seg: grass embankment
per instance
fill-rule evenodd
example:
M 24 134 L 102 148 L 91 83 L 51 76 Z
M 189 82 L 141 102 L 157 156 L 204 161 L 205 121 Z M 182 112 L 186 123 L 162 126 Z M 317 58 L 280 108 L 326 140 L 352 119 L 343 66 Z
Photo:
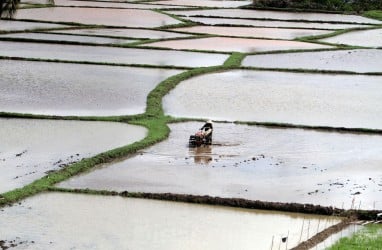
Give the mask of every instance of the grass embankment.
M 375 19 L 380 20 L 382 21 L 382 10 L 371 10 L 373 11 L 368 11 L 364 13 L 363 12 L 363 16 L 370 18 L 371 18 Z
M 378 250 L 382 249 L 382 225 L 378 224 L 371 224 L 366 226 L 357 232 L 353 235 L 349 237 L 345 237 L 341 239 L 335 244 L 328 250 L 366 250 L 364 249 L 371 250 Z
M 148 135 L 142 140 L 138 142 L 102 153 L 90 158 L 84 159 L 60 170 L 51 173 L 46 176 L 27 185 L 22 188 L 16 189 L 0 195 L 0 207 L 5 205 L 14 203 L 20 200 L 44 191 L 48 191 L 52 186 L 71 177 L 90 170 L 97 165 L 110 162 L 116 159 L 133 154 L 139 150 L 147 147 L 163 140 L 167 138 L 170 132 L 167 123 L 171 122 L 171 118 L 164 115 L 162 104 L 162 99 L 169 91 L 177 86 L 180 82 L 185 80 L 194 76 L 218 71 L 231 69 L 239 67 L 244 55 L 240 53 L 233 53 L 226 61 L 223 65 L 219 66 L 192 69 L 171 77 L 161 82 L 155 89 L 151 91 L 147 98 L 147 108 L 144 114 L 134 116 L 116 117 L 105 118 L 89 117 L 90 120 L 114 121 L 127 122 L 131 124 L 145 126 L 148 130 Z M 43 116 L 26 116 L 29 118 L 47 118 Z M 13 117 L 9 114 L 0 114 L 0 117 Z M 84 118 L 78 117 L 72 117 L 75 120 Z M 19 115 L 19 118 L 24 117 Z

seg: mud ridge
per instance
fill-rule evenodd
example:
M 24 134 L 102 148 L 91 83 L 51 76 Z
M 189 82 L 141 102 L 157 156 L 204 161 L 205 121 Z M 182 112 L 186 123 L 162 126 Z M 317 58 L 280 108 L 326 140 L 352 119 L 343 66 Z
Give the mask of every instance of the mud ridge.
M 349 226 L 351 222 L 355 220 L 355 217 L 351 217 L 346 219 L 345 219 L 339 223 L 330 227 L 329 227 L 315 235 L 309 239 L 303 242 L 302 242 L 297 246 L 291 249 L 292 250 L 308 250 L 314 247 L 321 242 L 322 242 L 328 238 L 333 234 L 337 233 Z
M 304 213 L 310 214 L 329 215 L 342 215 L 345 211 L 345 210 L 332 207 L 327 207 L 319 205 L 307 204 L 292 203 L 270 202 L 263 201 L 257 200 L 249 200 L 241 198 L 224 198 L 218 197 L 191 195 L 183 194 L 161 193 L 132 193 L 125 191 L 118 194 L 123 197 L 142 198 L 161 200 L 183 202 L 201 204 L 214 205 L 235 207 L 252 209 L 271 210 L 287 212 Z

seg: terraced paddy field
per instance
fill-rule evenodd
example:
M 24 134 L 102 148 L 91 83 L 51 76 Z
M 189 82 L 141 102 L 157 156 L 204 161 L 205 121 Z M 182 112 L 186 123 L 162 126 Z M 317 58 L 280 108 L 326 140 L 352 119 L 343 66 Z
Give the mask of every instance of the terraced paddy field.
M 223 249 L 326 249 L 343 237 L 362 234 L 367 228 L 359 224 L 374 222 L 382 211 L 382 174 L 381 68 L 380 21 L 356 15 L 248 9 L 248 1 L 175 0 L 171 1 L 94 1 L 55 0 L 55 6 L 39 0 L 24 0 L 13 20 L 0 20 L 0 243 L 0 249 Z M 214 119 L 213 144 L 190 148 L 188 140 L 203 124 L 206 119 Z
M 3 193 L 13 189 L 22 187 L 48 174 L 80 160 L 117 147 L 121 147 L 144 138 L 147 132 L 145 128 L 123 124 L 107 122 L 63 121 L 48 120 L 10 119 L 0 118 L 2 143 L 0 150 L 0 159 L 1 177 L 0 192 Z

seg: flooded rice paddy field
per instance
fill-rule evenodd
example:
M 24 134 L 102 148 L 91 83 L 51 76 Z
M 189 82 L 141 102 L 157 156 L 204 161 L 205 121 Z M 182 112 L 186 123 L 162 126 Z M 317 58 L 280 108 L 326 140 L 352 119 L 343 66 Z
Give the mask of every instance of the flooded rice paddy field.
M 171 76 L 182 72 L 177 70 L 140 68 L 77 64 L 71 64 L 40 62 L 0 60 L 0 73 L 2 77 L 0 81 L 0 111 L 22 113 L 68 116 L 106 116 L 144 113 L 146 106 L 146 98 L 148 94 L 157 84 Z
M 382 62 L 380 59 L 382 55 L 382 50 L 376 49 L 358 49 L 354 50 L 325 51 L 315 52 L 293 53 L 278 54 L 258 55 L 247 56 L 243 61 L 242 65 L 251 67 L 272 68 L 297 69 L 323 70 L 332 71 L 348 71 L 361 73 L 382 72 Z
M 141 29 L 115 28 L 111 28 L 107 29 L 103 28 L 94 28 L 90 29 L 83 28 L 79 29 L 71 29 L 59 30 L 51 31 L 51 33 L 61 34 L 84 35 L 93 36 L 91 37 L 98 36 L 112 37 L 121 38 L 146 39 L 163 39 L 172 38 L 189 37 L 193 35 L 191 35 L 173 32 L 161 31 L 157 30 Z
M 293 247 L 310 235 L 317 233 L 330 226 L 339 222 L 338 218 L 300 214 L 270 212 L 258 210 L 239 209 L 215 206 L 208 206 L 140 199 L 86 195 L 54 193 L 50 193 L 29 198 L 20 204 L 5 208 L 0 211 L 0 230 L 3 240 L 16 242 L 20 248 L 35 249 L 142 249 L 242 249 L 270 249 L 273 241 L 273 249 L 283 246 Z M 282 243 L 281 238 L 288 236 L 288 243 Z
M 36 180 L 47 174 L 51 171 L 58 170 L 72 163 L 80 160 L 114 148 L 124 146 L 144 138 L 147 132 L 145 128 L 120 123 L 102 122 L 68 121 L 28 119 L 10 119 L 0 118 L 0 136 L 1 140 L 0 149 L 0 194 L 14 189 L 19 188 Z
M 269 28 L 264 28 L 242 27 L 230 27 L 208 26 L 195 26 L 191 27 L 174 29 L 174 31 L 181 31 L 191 33 L 213 34 L 224 36 L 247 37 L 260 38 L 283 39 L 289 39 L 291 40 L 300 37 L 318 35 L 326 34 L 330 32 L 326 30 L 319 30 L 297 29 L 291 29 Z
M 267 11 L 261 10 L 232 9 L 231 9 L 212 9 L 208 10 L 191 10 L 187 11 L 181 10 L 177 11 L 171 11 L 170 13 L 183 16 L 212 17 L 239 18 L 257 19 L 284 20 L 292 21 L 323 22 L 353 23 L 364 24 L 382 24 L 382 21 L 380 21 L 355 15 L 331 14 L 318 13 L 300 12 Z
M 356 46 L 372 47 L 377 48 L 382 48 L 382 29 L 374 29 L 370 30 L 366 30 L 349 32 L 341 35 L 324 39 L 320 40 L 320 41 L 337 44 L 344 44 Z
M 324 74 L 290 73 L 267 71 L 235 70 L 221 73 L 216 73 L 195 77 L 180 83 L 178 87 L 163 98 L 165 112 L 170 115 L 178 117 L 209 118 L 217 120 L 273 122 L 304 125 L 336 127 L 382 129 L 382 119 L 378 116 L 382 111 L 382 76 Z M 199 107 L 208 107 L 203 110 Z
M 13 34 L 6 34 L 0 35 L 0 39 L 3 38 L 9 38 L 22 40 L 45 41 L 64 42 L 75 43 L 98 44 L 110 45 L 115 44 L 126 44 L 136 42 L 138 40 L 119 39 L 115 38 L 95 37 L 73 35 L 53 34 L 43 33 L 17 33 Z
M 98 46 L 70 45 L 54 44 L 50 44 L 11 42 L 0 41 L 0 48 L 1 46 L 0 56 L 38 59 L 53 60 L 61 60 L 77 62 L 111 63 L 118 64 L 140 64 L 149 65 L 168 66 L 191 67 L 202 67 L 218 65 L 224 63 L 229 55 L 206 53 L 164 50 L 158 50 L 153 53 L 152 50 L 129 48 L 104 47 Z
M 90 25 L 106 25 L 111 26 L 134 27 L 157 27 L 165 25 L 177 24 L 181 22 L 166 15 L 150 10 L 132 9 L 118 9 L 96 8 L 78 8 L 56 7 L 50 8 L 19 9 L 15 17 L 17 19 L 56 22 L 78 23 Z
M 326 34 L 334 30 L 352 28 L 377 28 L 382 22 L 355 15 L 300 13 L 238 9 L 250 1 L 217 1 L 185 0 L 142 2 L 138 1 L 73 1 L 55 0 L 56 7 L 38 5 L 19 10 L 14 21 L 0 21 L 0 33 L 8 33 L 0 43 L 0 112 L 2 117 L 30 114 L 91 116 L 95 119 L 112 120 L 106 116 L 134 115 L 145 112 L 148 93 L 164 80 L 190 68 L 222 66 L 232 51 L 244 52 L 242 64 L 236 63 L 237 70 L 223 71 L 219 67 L 212 73 L 184 80 L 163 98 L 166 115 L 223 120 L 266 121 L 320 126 L 376 129 L 374 134 L 262 127 L 215 122 L 213 145 L 193 148 L 187 146 L 189 136 L 202 126 L 202 122 L 169 124 L 171 131 L 169 138 L 137 152 L 118 159 L 58 184 L 59 188 L 203 195 L 266 201 L 308 203 L 343 208 L 382 209 L 381 136 L 375 133 L 382 130 L 380 76 L 374 75 L 317 74 L 258 71 L 247 67 L 296 70 L 302 69 L 381 73 L 381 49 L 265 54 L 270 51 L 336 48 L 338 44 L 378 47 L 379 30 L 357 31 L 326 39 L 332 46 L 290 40 L 305 36 Z M 55 193 L 51 191 L 23 200 L 20 204 L 0 208 L 0 248 L 14 244 L 21 249 L 68 249 L 72 248 L 101 249 L 278 249 L 291 248 L 341 220 L 324 217 L 261 211 L 105 196 Z M 0 118 L 0 205 L 8 195 L 3 193 L 19 188 L 82 159 L 141 140 L 147 135 L 155 135 L 156 131 L 122 123 L 4 118 Z M 164 121 L 160 109 L 158 114 L 135 116 L 137 123 L 150 124 Z M 156 39 L 142 45 L 129 42 Z M 80 43 L 75 45 L 63 45 L 61 41 Z M 46 4 L 39 0 L 26 0 L 36 4 Z M 202 53 L 177 50 L 207 50 Z M 288 246 L 280 240 L 288 235 Z M 105 46 L 91 46 L 87 43 L 101 43 Z M 371 37 L 361 43 L 359 36 Z M 193 9 L 199 7 L 218 7 L 214 9 Z M 199 24 L 183 23 L 182 18 Z M 160 103 L 160 98 L 147 103 Z M 260 51 L 264 55 L 250 55 Z M 182 70 L 168 69 L 179 66 Z M 152 110 L 161 108 L 153 105 Z
M 70 27 L 66 25 L 37 22 L 29 22 L 9 20 L 0 20 L 0 32 L 18 31 L 31 30 L 40 29 L 38 30 L 50 29 L 63 28 Z
M 133 9 L 161 9 L 172 8 L 170 9 L 182 8 L 182 6 L 164 5 L 155 4 L 155 2 L 151 3 L 150 2 L 140 3 L 139 2 L 135 3 L 130 3 L 126 1 L 91 1 L 71 0 L 55 0 L 55 5 L 57 6 L 76 7 L 85 7 L 106 8 L 113 8 L 128 9 L 126 8 Z
M 218 17 L 220 18 L 198 17 L 181 17 L 190 21 L 207 25 L 232 25 L 248 27 L 248 26 L 259 27 L 289 28 L 315 29 L 324 29 L 333 30 L 354 28 L 358 27 L 362 27 L 366 28 L 370 27 L 369 25 L 353 24 L 324 23 L 312 22 L 300 22 L 286 21 L 256 20 L 246 19 L 228 18 L 224 18 Z
M 221 1 L 211 0 L 166 0 L 162 1 L 155 1 L 156 4 L 164 4 L 177 6 L 198 7 L 208 7 L 229 8 L 233 8 L 247 5 L 251 4 L 251 1 L 245 0 L 236 0 L 232 1 L 228 0 Z
M 208 38 L 189 39 L 181 40 L 163 41 L 151 43 L 144 44 L 147 45 L 160 48 L 167 48 L 179 50 L 198 50 L 207 51 L 230 52 L 232 51 L 248 53 L 257 52 L 282 50 L 303 49 L 313 49 L 330 48 L 329 46 L 317 44 L 294 41 L 278 40 L 252 39 L 240 38 L 218 37 L 212 37 Z
M 59 184 L 59 187 L 119 191 L 191 194 L 257 200 L 308 203 L 331 206 L 350 208 L 355 199 L 357 207 L 360 201 L 363 209 L 382 208 L 382 176 L 380 172 L 380 166 L 382 162 L 382 136 L 345 133 L 334 133 L 297 129 L 271 129 L 253 126 L 215 123 L 213 146 L 194 148 L 188 148 L 187 144 L 189 135 L 200 127 L 202 123 L 190 122 L 170 125 L 171 133 L 168 140 L 141 151 L 136 155 L 121 161 L 101 166 L 97 169 Z

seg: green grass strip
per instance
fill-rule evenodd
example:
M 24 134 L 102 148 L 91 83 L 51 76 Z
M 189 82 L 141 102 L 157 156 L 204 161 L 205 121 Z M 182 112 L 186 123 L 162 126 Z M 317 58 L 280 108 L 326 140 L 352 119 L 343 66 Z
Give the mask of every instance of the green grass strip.
M 382 247 L 382 225 L 378 224 L 369 224 L 351 236 L 349 237 L 345 237 L 341 239 L 336 243 L 328 249 L 331 250 L 362 250 L 366 249 L 371 250 L 380 250 Z
M 370 18 L 371 18 L 375 19 L 380 20 L 382 21 L 382 10 L 371 10 L 373 11 L 368 11 L 364 13 L 363 12 L 363 16 Z

